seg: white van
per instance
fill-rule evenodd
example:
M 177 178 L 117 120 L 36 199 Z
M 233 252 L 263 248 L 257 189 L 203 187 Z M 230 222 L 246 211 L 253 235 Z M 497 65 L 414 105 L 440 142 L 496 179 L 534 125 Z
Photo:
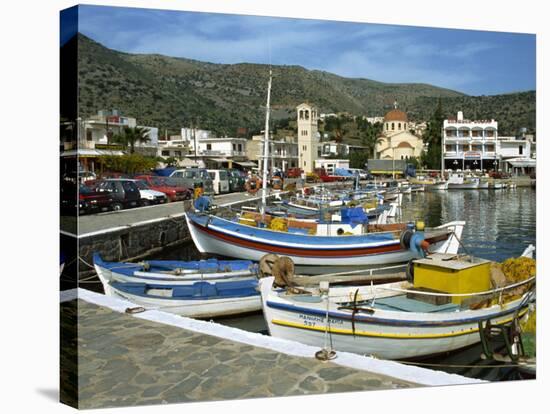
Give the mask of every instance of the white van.
M 212 180 L 215 194 L 228 193 L 229 191 L 229 176 L 227 170 L 220 170 L 208 169 L 208 174 Z

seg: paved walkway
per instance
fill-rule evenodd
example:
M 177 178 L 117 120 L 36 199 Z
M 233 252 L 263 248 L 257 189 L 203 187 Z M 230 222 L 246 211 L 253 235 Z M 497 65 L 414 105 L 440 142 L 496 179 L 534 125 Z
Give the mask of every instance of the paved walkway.
M 277 352 L 137 318 L 99 306 L 78 299 L 78 380 L 79 408 L 97 408 L 185 402 L 193 402 L 354 391 L 405 388 L 419 385 L 391 377 L 345 367 L 329 362 L 321 362 L 315 359 L 291 356 Z M 75 300 L 60 304 L 66 323 L 76 322 L 76 311 Z M 63 377 L 66 386 L 75 386 L 74 379 L 67 373 Z M 62 343 L 62 349 L 69 353 L 61 356 L 70 359 L 70 344 Z

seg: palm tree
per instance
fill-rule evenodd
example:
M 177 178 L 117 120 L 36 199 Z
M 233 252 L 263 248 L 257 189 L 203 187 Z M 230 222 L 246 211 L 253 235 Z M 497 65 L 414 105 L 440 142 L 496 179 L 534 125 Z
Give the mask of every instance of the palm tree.
M 380 137 L 380 133 L 376 127 L 373 126 L 366 129 L 361 132 L 361 140 L 363 145 L 367 148 L 369 155 L 375 158 L 376 146 L 384 140 Z
M 132 155 L 135 151 L 135 144 L 139 142 L 142 143 L 148 142 L 151 139 L 147 136 L 149 131 L 144 128 L 138 127 L 125 127 L 122 134 L 118 134 L 113 137 L 113 141 L 121 144 L 125 146 L 125 147 L 130 146 L 130 152 Z

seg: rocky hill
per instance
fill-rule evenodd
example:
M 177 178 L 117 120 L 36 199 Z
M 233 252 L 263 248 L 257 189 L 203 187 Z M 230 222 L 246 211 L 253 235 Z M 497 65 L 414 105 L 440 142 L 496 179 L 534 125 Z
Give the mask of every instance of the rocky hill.
M 149 125 L 176 131 L 193 123 L 204 129 L 211 129 L 219 134 L 234 135 L 239 127 L 258 132 L 263 126 L 264 110 L 269 66 L 256 64 L 216 64 L 187 59 L 148 54 L 129 54 L 109 49 L 83 35 L 78 33 L 79 115 L 84 118 L 102 109 L 117 108 L 125 114 L 137 118 L 140 125 Z M 400 109 L 407 111 L 412 120 L 426 120 L 442 97 L 444 111 L 449 115 L 460 109 L 469 117 L 494 118 L 511 129 L 524 126 L 533 130 L 535 126 L 535 92 L 483 97 L 471 97 L 459 92 L 426 84 L 393 84 L 364 79 L 350 79 L 322 71 L 308 70 L 299 66 L 274 66 L 272 95 L 273 115 L 275 119 L 293 118 L 295 105 L 308 100 L 318 106 L 321 112 L 346 112 L 353 115 L 382 116 L 396 100 Z

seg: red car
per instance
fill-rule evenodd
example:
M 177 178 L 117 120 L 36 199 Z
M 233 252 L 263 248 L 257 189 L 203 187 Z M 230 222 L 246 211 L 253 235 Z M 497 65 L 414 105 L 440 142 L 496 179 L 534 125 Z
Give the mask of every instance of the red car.
M 319 178 L 322 182 L 327 182 L 344 181 L 346 177 L 341 177 L 332 175 L 328 175 L 325 169 L 323 168 L 316 168 L 315 167 L 314 172 Z
M 289 178 L 300 178 L 303 171 L 299 168 L 295 167 L 293 168 L 289 168 L 286 172 L 286 176 Z
M 169 201 L 173 201 L 186 200 L 192 198 L 193 194 L 192 191 L 185 187 L 175 185 L 167 182 L 164 177 L 155 176 L 147 175 L 140 175 L 135 177 L 135 179 L 144 180 L 151 189 L 165 193 Z

